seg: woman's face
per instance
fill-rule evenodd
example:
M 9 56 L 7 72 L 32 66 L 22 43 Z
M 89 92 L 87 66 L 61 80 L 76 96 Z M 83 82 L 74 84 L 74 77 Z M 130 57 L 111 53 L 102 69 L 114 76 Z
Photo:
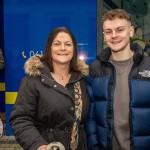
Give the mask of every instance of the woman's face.
M 73 47 L 73 42 L 69 34 L 67 33 L 62 32 L 58 33 L 58 34 L 54 40 L 51 47 L 52 59 L 53 65 L 54 63 L 57 64 L 70 64 L 70 62 L 73 56 L 74 46 Z

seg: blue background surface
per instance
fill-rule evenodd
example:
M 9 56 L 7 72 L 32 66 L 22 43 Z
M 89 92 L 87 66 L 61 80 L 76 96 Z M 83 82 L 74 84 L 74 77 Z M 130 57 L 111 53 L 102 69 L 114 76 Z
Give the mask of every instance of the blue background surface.
M 58 26 L 66 26 L 72 31 L 76 38 L 78 43 L 78 54 L 86 54 L 86 61 L 89 65 L 95 58 L 96 54 L 96 15 L 96 0 L 62 0 L 15 0 L 4 0 L 4 39 L 5 61 L 6 66 L 5 70 L 5 74 L 6 92 L 17 92 L 22 78 L 25 74 L 23 68 L 25 61 L 32 56 L 37 53 L 42 54 L 45 48 L 46 42 L 49 34 L 51 30 Z M 11 135 L 12 133 L 8 121 L 13 105 L 9 104 L 6 104 L 6 134 Z M 23 53 L 27 57 L 25 58 L 23 57 Z
M 2 50 L 4 56 L 4 22 L 3 7 L 3 2 L 4 1 L 0 0 L 0 47 Z M 5 112 L 6 108 L 5 110 L 5 91 L 0 91 L 0 112 Z M 5 81 L 5 69 L 4 69 L 0 71 L 0 83 L 4 83 Z

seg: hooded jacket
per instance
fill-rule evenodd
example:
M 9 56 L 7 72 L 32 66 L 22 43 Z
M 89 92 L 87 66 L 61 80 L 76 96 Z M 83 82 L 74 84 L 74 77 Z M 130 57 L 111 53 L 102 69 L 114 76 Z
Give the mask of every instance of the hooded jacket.
M 78 80 L 81 86 L 83 107 L 82 108 L 82 118 L 80 123 L 79 132 L 79 143 L 78 150 L 86 150 L 86 138 L 84 128 L 84 123 L 88 115 L 89 109 L 89 99 L 87 95 L 84 81 L 84 77 L 83 72 L 85 75 L 88 70 L 88 66 L 84 64 L 78 60 L 78 68 L 82 73 L 72 72 L 71 77 L 68 84 L 64 87 L 56 82 L 51 75 L 49 69 L 40 59 L 41 56 L 37 55 L 30 58 L 25 64 L 25 71 L 27 76 L 23 78 L 18 93 L 17 98 L 10 117 L 10 123 L 14 134 L 18 143 L 22 146 L 24 150 L 37 150 L 38 147 L 42 145 L 48 144 L 54 141 L 60 142 L 64 145 L 66 150 L 69 150 L 70 145 L 72 127 L 74 120 L 75 107 L 74 98 L 75 100 L 74 93 L 74 85 Z
M 97 56 L 97 60 L 91 64 L 90 69 L 90 74 L 91 78 L 88 80 L 88 91 L 90 96 L 91 102 L 90 114 L 86 124 L 87 132 L 88 150 L 112 150 L 112 146 L 113 130 L 114 127 L 113 122 L 114 121 L 113 106 L 114 91 L 116 84 L 115 85 L 116 79 L 116 72 L 114 66 L 109 62 L 109 58 L 111 54 L 110 48 L 106 48 Z M 130 112 L 129 116 L 130 128 L 131 149 L 136 150 L 150 150 L 150 57 L 145 56 L 141 48 L 137 44 L 133 44 L 130 48 L 134 51 L 133 62 L 134 62 L 128 77 L 130 98 L 129 108 Z

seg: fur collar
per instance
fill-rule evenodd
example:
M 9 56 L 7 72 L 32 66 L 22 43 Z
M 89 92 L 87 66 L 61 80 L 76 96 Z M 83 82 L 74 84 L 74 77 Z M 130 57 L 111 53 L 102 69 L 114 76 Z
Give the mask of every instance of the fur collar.
M 26 61 L 24 67 L 26 75 L 27 74 L 30 76 L 40 76 L 41 74 L 41 68 L 43 68 L 43 64 L 40 59 L 42 56 L 43 55 L 34 55 L 34 56 L 30 58 Z M 81 72 L 82 73 L 85 75 L 88 75 L 89 70 L 89 66 L 82 61 L 83 60 L 78 59 L 77 62 L 77 66 L 78 68 Z

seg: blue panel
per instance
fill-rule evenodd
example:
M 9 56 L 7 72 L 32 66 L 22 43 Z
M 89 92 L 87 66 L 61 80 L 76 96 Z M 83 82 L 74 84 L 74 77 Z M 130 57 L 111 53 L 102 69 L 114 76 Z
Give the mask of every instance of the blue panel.
M 1 70 L 0 73 L 0 82 L 4 82 L 5 80 L 5 68 Z
M 3 16 L 4 18 L 3 13 L 3 0 L 0 0 L 0 48 L 2 48 L 3 50 L 4 46 L 4 19 Z
M 13 105 L 7 104 L 6 107 L 6 134 L 7 136 L 12 135 L 12 130 L 9 123 L 9 119 L 11 111 L 12 111 Z
M 3 0 L 0 0 L 0 47 L 2 50 L 4 56 L 4 23 L 3 8 Z M 5 91 L 0 91 L 0 112 L 5 112 Z M 1 82 L 4 83 L 5 81 L 5 69 L 1 70 L 0 71 L 0 84 Z
M 29 1 L 23 0 L 19 1 L 9 0 L 4 0 L 4 8 L 5 26 L 4 30 L 5 38 L 5 43 L 6 67 L 7 65 L 6 72 L 6 80 L 7 82 L 6 91 L 17 91 L 21 79 L 24 75 L 23 66 L 25 61 L 30 57 L 37 53 L 41 54 L 45 48 L 46 41 L 50 31 L 54 28 L 58 26 L 65 26 L 71 29 L 76 37 L 79 44 L 79 54 L 85 55 L 87 63 L 91 63 L 95 58 L 96 54 L 96 0 L 91 2 L 91 0 L 82 1 L 78 0 L 72 2 L 67 0 L 61 1 L 53 1 L 33 0 Z M 26 57 L 25 59 L 22 55 L 22 52 Z M 10 79 L 9 74 L 13 75 Z M 17 78 L 15 77 L 17 73 Z
M 23 67 L 25 60 L 22 56 L 22 51 L 25 51 L 30 49 L 30 36 L 29 17 L 31 16 L 27 15 L 15 14 L 11 14 L 7 15 L 6 13 L 5 18 L 5 55 L 6 73 L 5 78 L 7 86 L 6 87 L 6 91 L 12 92 L 18 90 L 18 87 L 20 83 L 20 80 L 24 74 L 23 69 Z M 10 76 L 11 74 L 11 78 Z
M 75 0 L 77 1 L 71 0 L 56 0 L 52 1 L 48 0 L 4 0 L 4 35 L 5 39 L 4 40 L 5 53 L 6 69 L 5 67 L 6 92 L 17 92 L 19 87 L 20 82 L 22 78 L 25 74 L 24 73 L 23 66 L 26 60 L 35 54 L 42 54 L 49 34 L 52 29 L 58 26 L 66 26 L 72 31 L 76 38 L 78 43 L 78 49 L 79 55 L 85 56 L 86 62 L 91 63 L 95 59 L 96 53 L 96 15 L 96 0 Z M 7 105 L 6 109 L 8 118 L 11 110 L 11 107 Z M 10 127 L 7 123 L 7 134 L 11 134 Z M 8 123 L 8 120 L 5 121 Z
M 0 92 L 0 112 L 5 112 L 5 92 L 1 91 Z
M 58 26 L 65 26 L 69 28 L 71 23 L 71 19 L 68 15 L 68 17 L 65 17 L 61 18 L 63 17 L 58 17 L 50 18 L 50 23 L 49 21 L 50 25 L 51 29 L 52 29 Z

